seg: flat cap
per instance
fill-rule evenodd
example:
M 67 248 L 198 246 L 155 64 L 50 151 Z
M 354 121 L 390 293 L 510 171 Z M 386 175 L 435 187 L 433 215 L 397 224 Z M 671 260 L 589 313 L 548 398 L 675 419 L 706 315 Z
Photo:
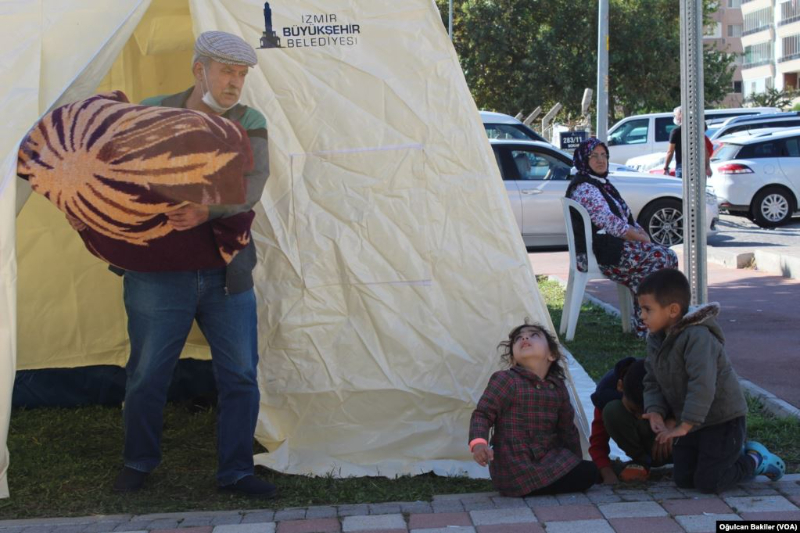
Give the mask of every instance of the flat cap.
M 257 57 L 254 49 L 240 37 L 223 31 L 206 31 L 199 35 L 195 43 L 194 50 L 199 55 L 206 56 L 221 63 L 254 67 L 257 63 Z

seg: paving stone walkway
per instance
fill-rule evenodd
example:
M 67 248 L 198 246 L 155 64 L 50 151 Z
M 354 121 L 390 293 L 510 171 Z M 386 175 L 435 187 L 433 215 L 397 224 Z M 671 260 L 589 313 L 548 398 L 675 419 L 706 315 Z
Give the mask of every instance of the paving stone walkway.
M 597 486 L 584 493 L 524 498 L 506 498 L 494 493 L 448 495 L 435 496 L 432 502 L 404 502 L 298 508 L 278 510 L 250 510 L 231 512 L 197 512 L 142 515 L 125 515 L 0 521 L 0 533 L 315 533 L 351 532 L 370 533 L 592 533 L 690 533 L 715 531 L 716 520 L 800 520 L 800 474 L 792 474 L 775 483 L 759 479 L 718 495 L 706 495 L 693 490 L 679 490 L 670 482 L 652 482 L 641 488 Z

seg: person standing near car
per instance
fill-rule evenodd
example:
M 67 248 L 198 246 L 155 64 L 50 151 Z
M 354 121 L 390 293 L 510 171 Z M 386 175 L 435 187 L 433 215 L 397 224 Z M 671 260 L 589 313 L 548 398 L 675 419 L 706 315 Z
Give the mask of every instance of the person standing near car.
M 669 176 L 669 167 L 674 153 L 676 164 L 675 177 L 682 178 L 682 147 L 681 134 L 682 114 L 681 107 L 679 106 L 673 110 L 673 120 L 676 126 L 670 133 L 669 144 L 664 166 L 664 175 Z
M 631 322 L 640 337 L 644 337 L 648 331 L 639 314 L 640 310 L 635 295 L 640 282 L 652 272 L 666 268 L 678 268 L 677 254 L 667 247 L 652 243 L 648 234 L 634 219 L 631 210 L 618 191 L 608 179 L 608 169 L 609 151 L 606 145 L 597 138 L 590 138 L 580 144 L 574 153 L 573 164 L 577 171 L 566 191 L 566 197 L 578 202 L 588 211 L 592 227 L 592 250 L 588 251 L 582 237 L 584 233 L 583 218 L 572 212 L 572 220 L 577 252 L 578 270 L 585 271 L 587 267 L 587 253 L 594 253 L 602 273 L 609 278 L 628 287 L 633 295 L 634 308 Z
M 664 176 L 670 175 L 669 168 L 674 153 L 676 164 L 675 176 L 682 179 L 682 144 L 681 135 L 682 113 L 680 107 L 676 107 L 673 112 L 676 126 L 670 133 L 669 145 L 665 161 L 664 169 Z M 708 137 L 704 135 L 704 156 L 706 177 L 710 177 L 712 174 L 710 163 L 710 158 L 713 152 L 713 145 Z M 704 131 L 708 129 L 708 125 L 704 123 Z

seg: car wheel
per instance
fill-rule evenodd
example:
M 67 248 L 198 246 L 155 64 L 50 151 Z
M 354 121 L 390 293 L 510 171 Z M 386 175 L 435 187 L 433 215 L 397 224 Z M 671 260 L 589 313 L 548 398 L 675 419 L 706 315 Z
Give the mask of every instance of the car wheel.
M 751 207 L 752 220 L 758 225 L 765 228 L 777 227 L 789 221 L 795 209 L 794 204 L 794 200 L 789 192 L 782 188 L 773 186 L 765 188 L 757 193 L 754 198 Z
M 682 202 L 674 199 L 662 199 L 654 202 L 648 206 L 641 214 L 639 218 L 639 223 L 648 233 L 654 243 L 665 246 L 671 246 L 683 243 L 683 215 Z

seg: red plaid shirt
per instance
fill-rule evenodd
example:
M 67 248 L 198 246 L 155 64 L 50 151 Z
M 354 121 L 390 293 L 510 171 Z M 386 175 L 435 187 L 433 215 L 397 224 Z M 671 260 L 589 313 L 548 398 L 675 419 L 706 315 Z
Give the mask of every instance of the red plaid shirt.
M 501 494 L 509 496 L 523 496 L 537 489 L 548 486 L 566 474 L 581 462 L 582 453 L 577 429 L 574 424 L 574 410 L 570 402 L 569 395 L 563 380 L 553 377 L 542 379 L 523 367 L 515 366 L 507 370 L 494 373 L 471 418 L 469 441 L 478 438 L 488 439 L 490 427 L 494 429 L 491 443 L 494 453 L 494 459 L 489 466 L 492 483 Z

